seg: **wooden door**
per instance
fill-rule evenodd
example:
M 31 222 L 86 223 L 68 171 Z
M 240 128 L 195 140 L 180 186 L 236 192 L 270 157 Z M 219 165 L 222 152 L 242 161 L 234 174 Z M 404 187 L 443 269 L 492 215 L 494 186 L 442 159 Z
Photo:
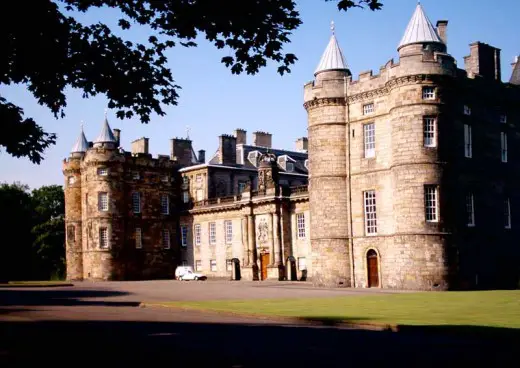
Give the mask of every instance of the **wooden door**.
M 367 254 L 367 265 L 368 283 L 368 287 L 379 287 L 379 277 L 378 262 L 378 258 L 377 253 L 373 250 L 369 250 Z
M 267 265 L 269 264 L 269 260 L 270 260 L 269 254 L 261 254 L 261 280 L 263 280 L 267 279 Z

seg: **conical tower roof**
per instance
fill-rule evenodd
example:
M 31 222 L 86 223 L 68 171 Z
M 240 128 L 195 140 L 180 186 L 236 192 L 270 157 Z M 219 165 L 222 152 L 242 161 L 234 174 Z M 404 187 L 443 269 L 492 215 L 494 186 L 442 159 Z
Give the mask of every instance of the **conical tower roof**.
M 107 113 L 105 111 L 105 117 L 101 132 L 100 133 L 94 142 L 95 143 L 116 143 L 116 140 L 110 127 L 108 121 L 107 117 Z
M 314 73 L 315 75 L 321 72 L 331 70 L 348 70 L 347 63 L 335 36 L 335 31 L 334 22 L 331 22 L 331 26 L 332 34 L 329 42 Z
M 512 74 L 509 83 L 517 85 L 520 85 L 520 63 L 519 56 L 516 56 L 514 60 Z
M 443 43 L 432 24 L 424 12 L 420 3 L 418 3 L 414 13 L 407 27 L 398 47 L 398 50 L 406 45 L 418 43 Z
M 85 136 L 83 129 L 83 123 L 81 126 L 81 132 L 74 145 L 71 150 L 71 153 L 83 153 L 87 151 L 88 147 L 88 142 Z

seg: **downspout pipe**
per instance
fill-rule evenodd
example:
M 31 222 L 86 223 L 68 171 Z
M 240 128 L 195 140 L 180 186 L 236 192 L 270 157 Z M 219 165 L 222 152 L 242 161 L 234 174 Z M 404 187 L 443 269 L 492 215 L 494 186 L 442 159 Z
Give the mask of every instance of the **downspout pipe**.
M 348 190 L 348 213 L 350 234 L 349 235 L 348 240 L 350 264 L 350 271 L 351 287 L 355 288 L 356 286 L 355 274 L 354 255 L 353 225 L 352 206 L 352 198 L 351 165 L 351 134 L 350 111 L 347 93 L 347 78 L 348 77 L 344 76 L 344 88 L 345 110 L 345 118 L 347 125 L 347 136 L 348 158 L 347 156 L 348 164 L 348 174 L 347 178 Z

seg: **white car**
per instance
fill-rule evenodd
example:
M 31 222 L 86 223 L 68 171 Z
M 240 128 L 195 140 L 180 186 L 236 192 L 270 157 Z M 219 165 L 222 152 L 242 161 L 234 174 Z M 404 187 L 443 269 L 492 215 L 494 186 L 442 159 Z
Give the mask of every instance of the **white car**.
M 193 281 L 202 280 L 206 280 L 207 278 L 208 277 L 203 274 L 199 273 L 191 271 L 192 270 L 187 270 L 186 272 L 179 276 L 179 280 L 183 281 L 188 280 L 195 280 Z

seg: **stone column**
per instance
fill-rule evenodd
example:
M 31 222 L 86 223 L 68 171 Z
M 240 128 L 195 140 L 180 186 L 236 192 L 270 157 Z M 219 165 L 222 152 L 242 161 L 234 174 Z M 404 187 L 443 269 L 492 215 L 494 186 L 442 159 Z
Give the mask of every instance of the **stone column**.
M 244 262 L 244 266 L 249 265 L 248 254 L 248 248 L 249 250 L 248 243 L 248 227 L 247 216 L 244 216 L 241 220 L 242 243 L 242 247 L 244 256 L 243 258 Z
M 274 253 L 273 257 L 274 261 L 274 264 L 277 265 L 281 264 L 281 261 L 280 257 L 281 253 L 281 248 L 279 232 L 279 216 L 276 212 L 273 215 L 273 237 Z
M 274 267 L 275 263 L 275 251 L 276 253 L 275 244 L 275 232 L 274 234 L 275 228 L 273 227 L 275 226 L 271 226 L 271 236 L 269 237 L 270 243 L 270 258 L 269 265 Z M 272 213 L 268 213 L 268 223 L 272 224 L 273 225 L 273 221 L 274 217 Z
M 254 256 L 255 238 L 254 223 L 254 219 L 253 215 L 248 215 L 247 218 L 247 222 L 248 244 L 247 260 L 248 264 L 250 264 L 255 261 Z

